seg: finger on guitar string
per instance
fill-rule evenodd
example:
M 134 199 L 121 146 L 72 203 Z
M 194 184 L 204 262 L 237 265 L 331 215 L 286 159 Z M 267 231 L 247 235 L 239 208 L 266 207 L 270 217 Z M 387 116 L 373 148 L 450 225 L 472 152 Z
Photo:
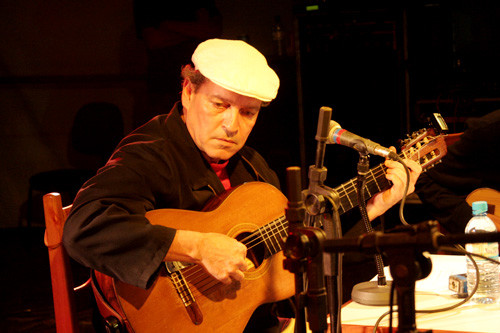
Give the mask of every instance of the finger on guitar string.
M 213 277 L 225 284 L 230 284 L 234 280 L 241 281 L 244 277 L 243 271 L 247 270 L 246 257 L 247 249 L 245 245 L 232 238 L 222 234 L 214 233 L 206 233 L 203 235 L 203 239 L 199 244 L 198 249 L 201 259 L 200 263 Z

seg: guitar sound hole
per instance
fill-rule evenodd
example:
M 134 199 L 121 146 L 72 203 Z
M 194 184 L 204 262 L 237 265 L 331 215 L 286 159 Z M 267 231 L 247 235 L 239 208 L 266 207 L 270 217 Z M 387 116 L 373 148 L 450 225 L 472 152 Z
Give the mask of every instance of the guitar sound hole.
M 259 237 L 256 236 L 249 232 L 245 232 L 238 235 L 236 238 L 238 241 L 242 241 L 247 247 L 247 259 L 251 261 L 255 269 L 257 268 L 264 262 L 266 250 L 264 241 Z

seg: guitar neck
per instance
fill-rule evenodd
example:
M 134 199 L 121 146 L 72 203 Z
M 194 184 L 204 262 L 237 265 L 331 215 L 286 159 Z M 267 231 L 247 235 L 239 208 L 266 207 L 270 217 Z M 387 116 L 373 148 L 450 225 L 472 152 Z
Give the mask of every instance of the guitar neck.
M 442 135 L 437 136 L 425 129 L 415 133 L 405 141 L 405 145 L 399 155 L 403 159 L 410 159 L 416 162 L 425 170 L 431 167 L 441 159 L 446 153 L 446 144 Z M 260 228 L 253 233 L 253 237 L 258 237 L 265 245 L 268 254 L 272 255 L 278 252 L 282 249 L 282 241 L 287 235 L 287 222 L 283 217 Z M 390 183 L 386 177 L 387 168 L 383 163 L 371 169 L 370 169 L 366 176 L 363 192 L 365 200 L 367 200 L 376 194 L 390 187 Z M 357 177 L 333 189 L 339 194 L 339 214 L 345 213 L 358 206 L 357 183 Z
M 267 251 L 265 257 L 269 257 L 281 251 L 282 250 L 283 242 L 282 240 L 287 237 L 288 223 L 284 215 L 277 219 L 261 227 L 255 231 L 250 237 L 248 242 L 242 242 L 247 246 L 250 244 L 255 244 L 255 241 L 251 239 L 261 239 L 263 242 Z
M 288 221 L 283 216 L 261 227 L 252 233 L 253 234 L 242 242 L 248 246 L 252 246 L 261 242 L 265 245 L 266 251 L 266 258 L 269 257 L 282 250 L 283 246 L 282 239 L 286 238 L 287 234 Z M 385 177 L 387 168 L 382 164 L 370 170 L 367 176 L 364 191 L 366 199 L 390 186 L 389 182 Z M 356 185 L 356 178 L 355 178 L 334 189 L 339 193 L 340 201 L 339 214 L 345 213 L 358 205 Z
M 364 193 L 364 198 L 368 199 L 377 193 L 382 191 L 390 186 L 389 182 L 385 177 L 387 168 L 382 163 L 380 165 L 370 170 L 366 177 L 365 185 L 363 189 Z M 340 200 L 339 214 L 342 214 L 358 206 L 357 183 L 357 178 L 354 178 L 349 181 L 333 189 L 338 193 Z
M 404 159 L 405 158 L 413 160 L 419 164 L 424 171 L 440 161 L 447 151 L 446 143 L 443 135 L 429 135 L 429 131 L 425 130 L 421 131 L 412 135 L 409 139 L 405 140 L 406 144 L 399 156 Z M 363 189 L 364 198 L 367 200 L 377 193 L 386 189 L 390 186 L 390 182 L 386 178 L 386 173 L 387 167 L 383 164 L 381 164 L 370 170 L 366 177 L 365 185 Z M 340 200 L 339 214 L 345 213 L 358 205 L 357 186 L 357 178 L 354 178 L 334 189 L 339 194 Z

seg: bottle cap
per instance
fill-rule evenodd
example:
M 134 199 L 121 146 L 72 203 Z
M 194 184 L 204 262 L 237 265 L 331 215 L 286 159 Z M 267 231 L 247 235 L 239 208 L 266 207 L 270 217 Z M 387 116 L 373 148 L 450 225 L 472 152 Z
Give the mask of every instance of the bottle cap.
M 477 201 L 472 203 L 472 211 L 474 215 L 481 214 L 487 212 L 488 208 L 488 205 L 486 201 Z

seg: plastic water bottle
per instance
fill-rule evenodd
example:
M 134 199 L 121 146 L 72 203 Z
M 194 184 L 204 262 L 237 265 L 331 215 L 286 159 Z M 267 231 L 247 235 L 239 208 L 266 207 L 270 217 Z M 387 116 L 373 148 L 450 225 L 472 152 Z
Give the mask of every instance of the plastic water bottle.
M 480 272 L 479 280 L 479 284 L 476 292 L 472 299 L 476 303 L 488 304 L 498 302 L 500 294 L 500 272 L 499 265 L 478 257 L 473 257 L 477 264 Z M 487 215 L 488 206 L 486 201 L 477 201 L 472 204 L 473 217 L 469 220 L 464 233 L 472 233 L 493 232 L 497 231 L 495 225 Z M 470 243 L 466 244 L 466 251 L 478 254 L 497 260 L 499 255 L 498 243 L 493 242 L 491 243 Z M 475 286 L 476 276 L 476 270 L 470 259 L 467 256 L 467 289 L 470 293 Z

